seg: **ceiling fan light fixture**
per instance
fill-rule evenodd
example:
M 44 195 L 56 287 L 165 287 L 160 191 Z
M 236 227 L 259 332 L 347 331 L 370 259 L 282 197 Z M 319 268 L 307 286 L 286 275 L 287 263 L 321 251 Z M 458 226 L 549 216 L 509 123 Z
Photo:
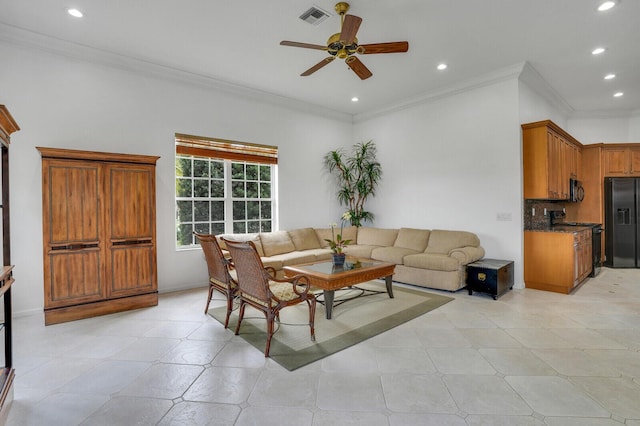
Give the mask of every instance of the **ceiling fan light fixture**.
M 371 72 L 355 54 L 362 55 L 392 53 L 399 53 L 408 52 L 408 41 L 390 42 L 359 45 L 356 35 L 361 24 L 363 18 L 353 15 L 348 15 L 349 4 L 345 2 L 340 2 L 335 5 L 335 10 L 340 16 L 340 32 L 330 36 L 325 46 L 316 44 L 298 42 L 286 40 L 281 41 L 280 45 L 318 50 L 322 50 L 328 53 L 329 56 L 302 73 L 301 76 L 309 76 L 323 67 L 336 58 L 344 59 L 349 68 L 363 81 L 373 75 Z

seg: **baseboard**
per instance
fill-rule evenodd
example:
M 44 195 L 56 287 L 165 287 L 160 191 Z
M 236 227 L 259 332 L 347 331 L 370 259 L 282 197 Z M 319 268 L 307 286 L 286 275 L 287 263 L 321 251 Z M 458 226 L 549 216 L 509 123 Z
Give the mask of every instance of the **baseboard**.
M 81 319 L 130 310 L 147 307 L 156 306 L 158 303 L 158 292 L 115 299 L 111 299 L 92 303 L 45 310 L 45 325 L 49 325 Z

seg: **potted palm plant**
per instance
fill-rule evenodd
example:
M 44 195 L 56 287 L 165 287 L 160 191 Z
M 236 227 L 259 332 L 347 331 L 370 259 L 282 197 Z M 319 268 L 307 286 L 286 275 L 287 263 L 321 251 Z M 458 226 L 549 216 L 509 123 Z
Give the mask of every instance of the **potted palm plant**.
M 351 155 L 347 155 L 342 149 L 331 151 L 324 156 L 324 164 L 329 173 L 335 178 L 337 186 L 337 196 L 341 205 L 347 206 L 348 219 L 353 226 L 361 227 L 364 221 L 373 222 L 374 214 L 364 209 L 365 203 L 369 197 L 375 196 L 377 187 L 382 178 L 382 168 L 376 158 L 377 150 L 373 141 L 357 143 L 352 148 Z

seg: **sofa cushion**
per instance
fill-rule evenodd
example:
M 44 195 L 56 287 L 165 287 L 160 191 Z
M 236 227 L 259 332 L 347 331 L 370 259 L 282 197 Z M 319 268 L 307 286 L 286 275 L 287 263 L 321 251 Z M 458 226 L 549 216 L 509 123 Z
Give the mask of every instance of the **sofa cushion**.
M 431 230 L 408 228 L 400 228 L 396 239 L 394 243 L 394 247 L 406 248 L 420 252 L 424 252 L 427 247 Z
M 372 259 L 395 264 L 403 264 L 403 258 L 408 255 L 422 253 L 419 251 L 401 247 L 379 247 L 372 250 L 371 257 Z
M 369 245 L 385 247 L 389 247 L 393 246 L 398 234 L 398 229 L 386 229 L 367 227 L 363 227 L 358 230 L 357 237 L 357 245 Z
M 321 247 L 324 248 L 329 247 L 329 243 L 325 240 L 327 239 L 332 240 L 332 228 L 313 228 L 316 234 L 319 241 Z M 357 236 L 358 232 L 358 228 L 354 226 L 347 227 L 342 227 L 342 240 L 351 240 L 350 244 L 356 244 Z M 334 236 L 340 233 L 340 228 L 338 227 L 334 229 Z
M 479 238 L 473 233 L 465 231 L 431 230 L 429 240 L 425 253 L 431 253 L 448 254 L 453 249 L 468 246 L 479 246 L 480 244 Z
M 379 248 L 379 246 L 367 245 L 350 245 L 345 248 L 344 251 L 345 254 L 352 257 L 371 259 L 371 254 L 374 249 Z
M 457 271 L 460 267 L 460 262 L 456 259 L 443 254 L 437 254 L 422 253 L 418 254 L 406 255 L 403 260 L 405 265 L 403 266 L 442 271 Z
M 313 249 L 305 250 L 304 253 L 315 256 L 315 262 L 330 260 L 332 259 L 332 253 L 330 249 L 326 248 L 319 248 L 317 249 Z
M 255 245 L 258 252 L 261 257 L 265 256 L 259 235 L 260 234 L 254 233 L 249 233 L 247 234 L 222 234 L 216 235 L 216 237 L 221 248 L 221 249 L 226 250 L 226 245 L 222 238 L 232 241 L 240 241 L 244 242 L 248 241 L 252 241 Z
M 287 231 L 275 231 L 273 232 L 260 233 L 260 238 L 265 256 L 269 257 L 280 254 L 291 252 L 296 249 Z
M 268 258 L 270 260 L 274 260 L 282 262 L 282 266 L 288 266 L 314 262 L 316 261 L 316 255 L 308 251 L 293 251 L 290 252 L 274 255 Z
M 320 243 L 316 234 L 313 228 L 304 228 L 288 231 L 289 235 L 294 245 L 296 250 L 304 250 L 317 249 L 321 248 Z

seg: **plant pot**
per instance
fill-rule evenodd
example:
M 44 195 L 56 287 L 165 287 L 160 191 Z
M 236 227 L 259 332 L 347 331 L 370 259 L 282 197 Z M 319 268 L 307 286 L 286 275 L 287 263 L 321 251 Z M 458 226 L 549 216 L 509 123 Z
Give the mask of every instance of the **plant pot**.
M 334 266 L 343 266 L 345 262 L 346 255 L 343 253 L 334 253 L 333 256 L 333 262 Z

